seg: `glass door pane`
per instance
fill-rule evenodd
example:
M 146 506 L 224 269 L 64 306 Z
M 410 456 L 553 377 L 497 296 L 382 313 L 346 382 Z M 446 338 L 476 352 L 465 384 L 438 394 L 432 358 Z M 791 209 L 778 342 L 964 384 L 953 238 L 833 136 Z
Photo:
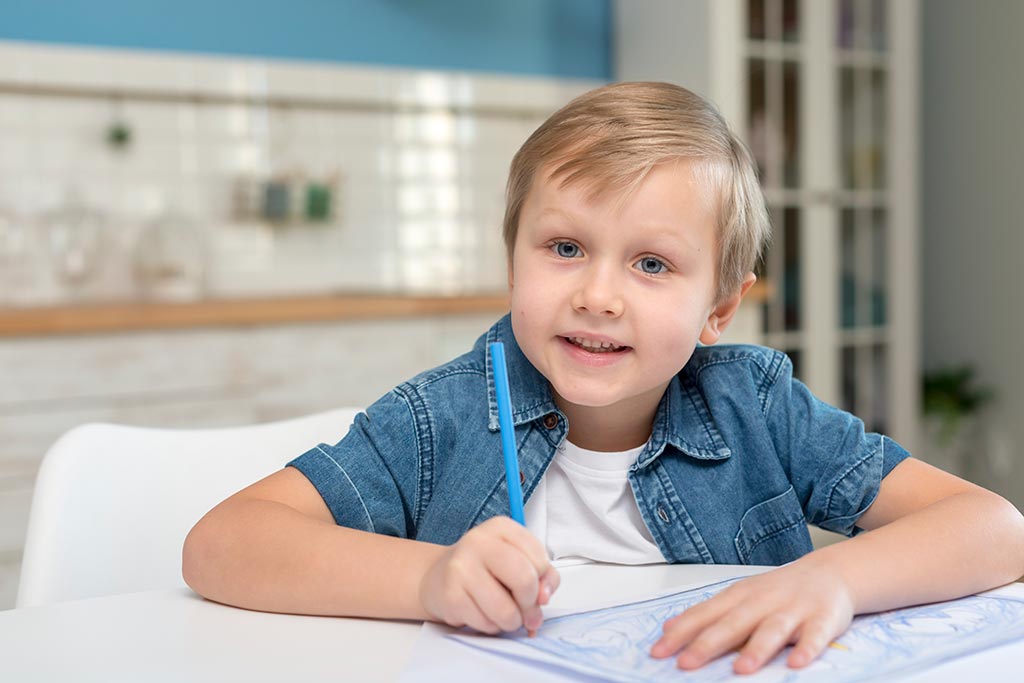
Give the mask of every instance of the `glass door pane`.
M 783 326 L 786 331 L 795 331 L 800 329 L 802 325 L 801 296 L 801 275 L 800 264 L 801 254 L 799 210 L 797 207 L 788 207 L 783 211 L 784 221 L 782 228 L 783 242 L 780 246 L 783 253 L 783 275 L 781 285 L 781 300 L 783 304 Z
M 763 328 L 766 334 L 798 331 L 802 328 L 801 291 L 801 262 L 800 209 L 795 206 L 781 207 L 771 206 L 769 211 L 773 228 L 773 241 L 758 271 L 758 278 L 772 283 L 774 291 L 764 304 Z
M 767 36 L 766 27 L 766 15 L 765 0 L 748 0 L 747 5 L 747 35 L 750 40 L 765 40 Z
M 747 61 L 748 102 L 747 117 L 747 141 L 757 165 L 758 178 L 762 185 L 766 182 L 766 172 L 769 164 L 768 157 L 768 144 L 769 126 L 767 100 L 767 89 L 765 59 L 753 58 Z
M 887 210 L 880 208 L 874 208 L 871 213 L 871 243 L 872 257 L 871 268 L 872 274 L 870 288 L 870 316 L 868 323 L 873 326 L 881 327 L 886 325 L 887 319 L 887 293 L 888 289 L 887 274 L 888 233 L 887 224 Z
M 772 243 L 757 271 L 759 279 L 767 283 L 769 295 L 762 306 L 762 321 L 765 343 L 785 351 L 792 358 L 797 376 L 802 372 L 805 316 L 802 291 L 804 276 L 802 265 L 803 241 L 802 232 L 803 200 L 798 193 L 803 184 L 801 168 L 804 136 L 802 109 L 804 71 L 800 41 L 802 36 L 801 15 L 803 4 L 798 0 L 747 0 L 747 73 L 746 138 L 758 167 L 759 180 L 768 197 L 772 228 Z
M 785 42 L 798 42 L 800 39 L 801 28 L 800 13 L 800 5 L 798 0 L 783 0 L 782 5 L 782 40 Z
M 886 322 L 887 276 L 887 245 L 886 210 L 881 209 L 848 208 L 841 209 L 840 218 L 839 264 L 840 326 L 844 329 L 883 327 Z
M 882 189 L 885 184 L 886 119 L 885 115 L 887 78 L 884 70 L 844 65 L 839 67 L 840 118 L 839 123 L 841 176 L 844 188 L 853 190 L 872 189 Z
M 840 157 L 842 186 L 849 189 L 854 187 L 856 146 L 857 140 L 855 106 L 855 70 L 849 67 L 839 67 L 839 91 L 840 95 L 839 110 Z
M 800 131 L 801 127 L 799 103 L 800 93 L 799 63 L 787 61 L 782 63 L 783 102 L 782 112 L 784 144 L 783 157 L 783 182 L 786 188 L 797 188 L 800 184 Z
M 840 350 L 839 359 L 841 377 L 842 399 L 841 407 L 864 420 L 866 431 L 885 433 L 888 423 L 888 350 L 886 345 L 874 343 L 844 345 Z
M 869 88 L 869 99 L 871 108 L 869 153 L 871 162 L 871 187 L 876 190 L 883 190 L 887 184 L 886 172 L 887 164 L 887 118 L 886 114 L 887 104 L 887 72 L 882 69 L 875 69 L 869 72 L 870 83 L 865 85 Z
M 888 426 L 890 362 L 888 255 L 890 243 L 887 164 L 889 84 L 886 44 L 885 2 L 881 0 L 836 0 L 837 33 L 836 38 L 837 124 L 839 136 L 838 165 L 840 185 L 837 205 L 839 233 L 838 316 L 840 346 L 836 356 L 843 408 L 862 418 L 869 430 L 882 431 Z
M 883 52 L 888 48 L 888 31 L 885 0 L 838 0 L 836 15 L 836 46 L 843 50 L 865 50 Z
M 840 282 L 839 286 L 840 298 L 840 313 L 839 317 L 841 328 L 854 328 L 857 324 L 857 312 L 858 304 L 857 289 L 856 244 L 856 212 L 851 208 L 841 209 L 840 226 Z
M 794 0 L 748 0 L 748 35 L 746 68 L 747 90 L 747 141 L 758 164 L 760 181 L 767 188 L 796 188 L 800 187 L 802 127 L 800 102 L 803 78 L 797 41 L 799 37 L 799 3 Z

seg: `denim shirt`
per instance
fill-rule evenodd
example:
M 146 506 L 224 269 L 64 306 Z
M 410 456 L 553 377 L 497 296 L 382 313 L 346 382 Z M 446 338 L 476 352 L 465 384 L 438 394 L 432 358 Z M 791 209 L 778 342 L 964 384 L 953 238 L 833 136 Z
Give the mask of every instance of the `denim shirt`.
M 656 410 L 651 438 L 627 475 L 646 526 L 668 562 L 779 565 L 813 550 L 806 523 L 847 535 L 856 533 L 855 523 L 877 495 L 882 478 L 909 454 L 890 438 L 866 432 L 860 419 L 816 399 L 801 382 L 793 379 L 791 361 L 780 351 L 749 345 L 698 346 L 688 363 L 670 382 Z M 528 500 L 568 432 L 567 420 L 553 402 L 549 383 L 526 358 L 515 341 L 507 314 L 476 342 L 471 352 L 396 387 L 358 416 L 347 435 L 335 446 L 320 444 L 288 464 L 302 472 L 318 490 L 339 525 L 381 534 L 451 545 L 476 524 L 509 512 L 493 374 L 486 345 L 497 340 L 505 344 L 523 492 Z

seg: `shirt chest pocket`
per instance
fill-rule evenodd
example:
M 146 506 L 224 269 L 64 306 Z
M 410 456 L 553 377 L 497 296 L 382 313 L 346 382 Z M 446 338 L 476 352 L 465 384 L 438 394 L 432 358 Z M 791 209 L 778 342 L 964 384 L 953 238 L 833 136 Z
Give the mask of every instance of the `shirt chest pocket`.
M 780 565 L 791 561 L 813 550 L 806 527 L 806 521 L 799 501 L 791 485 L 785 492 L 749 508 L 742 516 L 734 543 L 742 564 L 771 565 Z

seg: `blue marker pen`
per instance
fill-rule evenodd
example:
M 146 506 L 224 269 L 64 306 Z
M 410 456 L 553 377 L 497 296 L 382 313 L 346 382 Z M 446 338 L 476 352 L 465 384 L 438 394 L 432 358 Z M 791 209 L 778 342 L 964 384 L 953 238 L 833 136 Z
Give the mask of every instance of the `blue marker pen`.
M 505 465 L 505 471 L 510 503 L 510 516 L 516 521 L 525 526 L 522 491 L 519 474 L 518 460 L 511 408 L 511 399 L 503 343 L 497 342 L 489 345 L 495 382 L 500 431 Z

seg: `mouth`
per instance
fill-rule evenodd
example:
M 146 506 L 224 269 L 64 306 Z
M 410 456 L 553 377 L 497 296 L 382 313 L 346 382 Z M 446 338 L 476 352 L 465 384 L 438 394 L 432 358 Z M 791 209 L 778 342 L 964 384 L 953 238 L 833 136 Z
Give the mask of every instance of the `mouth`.
M 631 347 L 623 345 L 618 345 L 612 342 L 595 340 L 582 337 L 562 337 L 563 340 L 572 345 L 591 353 L 599 354 L 620 353 L 630 350 Z

